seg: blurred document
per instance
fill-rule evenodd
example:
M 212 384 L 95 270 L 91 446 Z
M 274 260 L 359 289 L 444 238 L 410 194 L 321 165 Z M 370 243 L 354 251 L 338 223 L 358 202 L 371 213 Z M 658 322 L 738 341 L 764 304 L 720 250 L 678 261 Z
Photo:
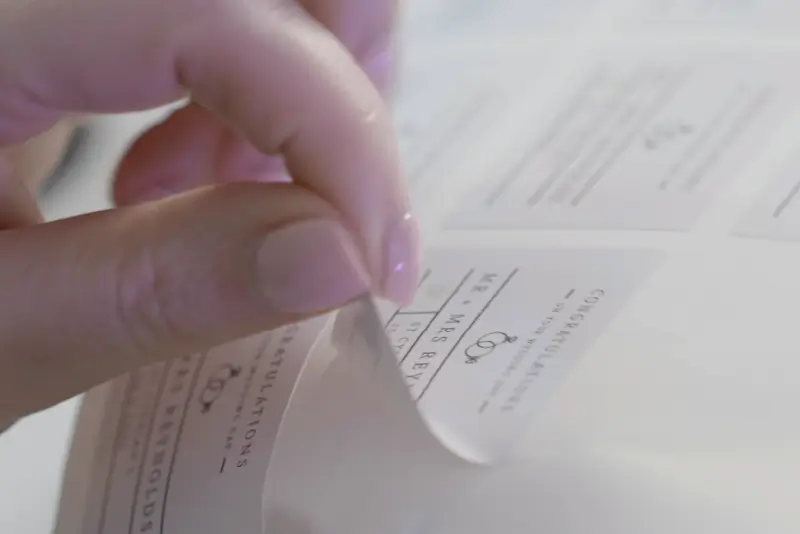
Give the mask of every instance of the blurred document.
M 604 6 L 615 5 L 619 0 L 501 0 L 497 1 L 477 0 L 409 0 L 404 7 L 403 30 L 411 46 L 422 46 L 489 37 L 504 38 L 514 35 L 527 37 L 533 34 L 549 34 L 555 32 L 573 30 L 592 20 L 592 15 Z
M 688 230 L 718 191 L 749 161 L 790 110 L 795 109 L 800 72 L 794 67 L 799 63 L 779 58 L 719 54 L 703 58 L 663 58 L 655 56 L 629 61 L 604 61 L 591 69 L 576 83 L 567 84 L 564 99 L 552 102 L 551 112 L 545 116 L 524 118 L 532 127 L 522 129 L 507 151 L 497 154 L 479 171 L 481 181 L 472 195 L 459 205 L 448 224 L 454 228 Z
M 800 4 L 794 0 L 637 0 L 631 3 L 633 14 L 629 22 L 635 27 L 641 29 L 663 28 L 661 29 L 713 31 L 717 30 L 749 33 L 753 32 L 768 33 L 779 32 L 786 37 L 795 36 L 800 22 Z
M 800 159 L 795 158 L 776 175 L 761 196 L 734 229 L 733 234 L 741 236 L 786 241 L 800 241 Z
M 547 62 L 539 48 L 513 54 L 453 51 L 410 63 L 401 75 L 393 101 L 393 116 L 406 178 L 413 198 L 419 201 L 426 200 L 433 190 L 438 189 L 465 165 L 473 165 L 484 149 L 484 144 L 489 136 L 499 134 L 504 117 L 515 112 L 532 92 L 533 87 L 546 76 Z
M 407 308 L 379 305 L 379 319 L 369 302 L 356 303 L 340 312 L 332 339 L 339 353 L 309 399 L 292 407 L 267 475 L 264 499 L 266 526 L 279 525 L 278 532 L 372 533 L 401 534 L 417 530 L 420 521 L 437 510 L 437 504 L 476 476 L 474 464 L 495 464 L 504 458 L 580 358 L 662 259 L 659 253 L 645 250 L 590 250 L 437 249 L 429 252 L 417 299 Z

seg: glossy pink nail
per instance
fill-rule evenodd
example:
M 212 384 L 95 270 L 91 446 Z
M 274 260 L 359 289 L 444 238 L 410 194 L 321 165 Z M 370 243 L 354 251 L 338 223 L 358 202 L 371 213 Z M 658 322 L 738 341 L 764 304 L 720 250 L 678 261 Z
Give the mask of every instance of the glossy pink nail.
M 385 248 L 385 264 L 382 283 L 380 290 L 383 296 L 402 306 L 410 304 L 413 298 L 417 287 L 419 274 L 419 230 L 415 219 L 407 212 L 397 226 L 389 233 Z
M 363 63 L 364 70 L 369 75 L 373 82 L 380 91 L 385 94 L 390 93 L 393 85 L 396 73 L 396 51 L 394 47 L 388 44 L 380 47 L 376 47 L 372 54 L 366 57 Z

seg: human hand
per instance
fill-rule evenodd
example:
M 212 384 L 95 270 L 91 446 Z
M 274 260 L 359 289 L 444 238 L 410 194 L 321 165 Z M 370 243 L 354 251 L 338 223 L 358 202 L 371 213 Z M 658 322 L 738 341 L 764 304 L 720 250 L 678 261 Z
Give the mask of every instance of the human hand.
M 416 286 L 416 228 L 410 218 L 389 118 L 377 86 L 386 88 L 391 70 L 392 0 L 303 0 L 303 7 L 287 0 L 140 0 L 0 0 L 0 148 L 0 290 L 0 424 L 46 407 L 139 366 L 201 350 L 336 308 L 370 289 L 396 301 L 407 301 Z M 44 224 L 22 171 L 13 164 L 8 149 L 51 129 L 68 114 L 128 111 L 160 106 L 188 96 L 191 102 L 141 137 L 128 152 L 116 174 L 114 195 L 120 209 Z M 283 164 L 295 183 L 274 183 L 285 172 Z

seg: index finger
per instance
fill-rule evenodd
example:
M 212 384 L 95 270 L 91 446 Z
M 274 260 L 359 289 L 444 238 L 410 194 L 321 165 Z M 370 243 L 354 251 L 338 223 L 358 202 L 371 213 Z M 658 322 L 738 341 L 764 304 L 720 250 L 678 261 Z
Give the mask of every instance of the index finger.
M 295 183 L 313 190 L 338 209 L 351 226 L 361 244 L 378 291 L 395 301 L 406 302 L 415 289 L 418 269 L 416 224 L 411 217 L 390 118 L 381 96 L 343 45 L 298 7 L 252 4 L 245 9 L 230 9 L 226 21 L 209 20 L 208 24 L 195 26 L 178 55 L 179 74 L 195 100 L 215 111 L 265 153 L 282 153 Z
M 398 12 L 398 0 L 302 0 L 302 4 L 319 22 L 332 31 L 357 58 L 363 60 L 376 53 L 382 53 L 380 49 L 391 45 L 392 36 Z
M 394 79 L 398 51 L 394 39 L 395 29 L 398 13 L 398 0 L 302 0 L 302 4 L 322 25 L 330 30 L 353 54 L 380 90 L 385 93 L 389 93 Z

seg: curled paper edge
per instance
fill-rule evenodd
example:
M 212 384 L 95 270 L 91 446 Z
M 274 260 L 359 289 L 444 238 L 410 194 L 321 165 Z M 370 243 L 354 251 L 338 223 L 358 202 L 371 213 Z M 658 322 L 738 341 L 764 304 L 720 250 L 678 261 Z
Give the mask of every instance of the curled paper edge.
M 355 369 L 372 373 L 372 378 L 398 384 L 394 389 L 401 389 L 406 393 L 395 398 L 397 402 L 405 402 L 412 407 L 419 419 L 419 423 L 432 435 L 443 448 L 461 460 L 475 465 L 489 467 L 497 464 L 502 458 L 485 456 L 470 448 L 468 443 L 456 443 L 456 436 L 447 436 L 436 426 L 435 421 L 425 415 L 414 400 L 402 375 L 397 358 L 383 324 L 375 302 L 371 295 L 365 295 L 341 310 L 336 316 L 330 342 L 337 353 L 337 358 L 349 358 Z
M 412 398 L 372 297 L 367 294 L 339 311 L 327 342 L 336 353 L 307 396 L 290 400 L 265 476 L 262 500 L 262 528 L 264 532 L 280 534 L 355 534 L 366 533 L 400 534 L 418 528 L 435 506 L 455 488 L 467 484 L 488 463 L 476 458 L 433 428 Z

